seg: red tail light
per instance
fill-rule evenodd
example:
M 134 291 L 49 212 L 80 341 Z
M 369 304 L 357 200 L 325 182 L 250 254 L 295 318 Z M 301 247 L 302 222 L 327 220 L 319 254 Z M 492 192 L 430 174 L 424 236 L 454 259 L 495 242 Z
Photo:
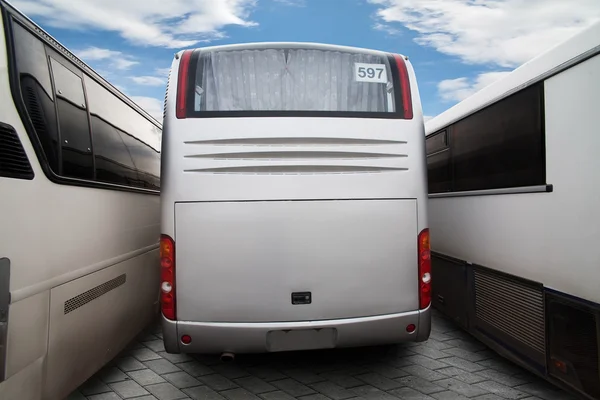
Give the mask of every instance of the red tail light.
M 160 244 L 161 281 L 161 297 L 160 295 L 161 310 L 164 316 L 171 320 L 176 320 L 175 295 L 175 245 L 173 240 L 167 235 L 161 235 Z
M 183 52 L 179 66 L 178 77 L 177 91 L 176 112 L 176 118 L 181 119 L 186 119 L 187 101 L 188 78 L 189 76 L 189 66 L 191 57 L 193 50 L 187 50 Z
M 402 100 L 404 116 L 404 119 L 412 119 L 413 117 L 412 101 L 410 89 L 410 85 L 408 73 L 406 65 L 404 59 L 399 55 L 394 55 L 398 69 L 399 73 Z
M 419 282 L 419 297 L 420 309 L 426 309 L 431 303 L 431 266 L 430 243 L 429 229 L 424 229 L 418 236 L 418 260 Z

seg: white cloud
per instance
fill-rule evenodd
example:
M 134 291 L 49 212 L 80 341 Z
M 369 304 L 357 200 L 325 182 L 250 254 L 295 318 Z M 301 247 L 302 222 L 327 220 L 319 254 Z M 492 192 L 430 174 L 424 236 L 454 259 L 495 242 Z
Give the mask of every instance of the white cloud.
M 158 68 L 155 70 L 156 74 L 161 76 L 168 77 L 170 71 L 170 67 L 166 67 L 168 68 Z
M 227 25 L 250 26 L 257 25 L 248 18 L 251 11 L 254 7 L 257 0 L 126 0 L 12 0 L 13 4 L 30 17 L 38 17 L 48 25 L 64 29 L 99 30 L 116 32 L 133 44 L 177 48 L 189 47 L 201 41 L 205 41 L 225 36 L 221 30 Z
M 371 3 L 379 6 L 376 16 L 385 24 L 397 22 L 418 33 L 415 41 L 419 44 L 431 47 L 442 53 L 459 57 L 464 63 L 481 64 L 491 63 L 503 67 L 516 67 L 585 28 L 600 20 L 600 9 L 598 0 L 547 0 L 541 1 L 523 0 L 367 0 Z
M 384 32 L 388 34 L 389 35 L 400 35 L 401 31 L 398 29 L 388 24 L 378 22 L 374 24 L 373 28 L 376 30 Z
M 121 52 L 92 46 L 81 50 L 75 50 L 74 52 L 77 56 L 85 61 L 107 61 L 108 65 L 116 69 L 123 70 L 129 69 L 134 65 L 139 64 L 139 62 Z
M 152 97 L 140 96 L 129 96 L 131 100 L 137 104 L 161 123 L 163 116 L 163 101 Z
M 166 84 L 166 80 L 164 77 L 150 76 L 134 76 L 130 78 L 136 83 L 140 85 L 153 86 L 165 86 Z
M 305 0 L 273 0 L 276 2 L 285 5 L 289 6 L 304 7 L 306 6 L 306 4 Z
M 471 79 L 464 77 L 453 79 L 443 80 L 438 85 L 438 91 L 442 99 L 446 101 L 461 101 L 494 82 L 510 73 L 510 71 L 499 71 L 495 72 L 482 73 Z

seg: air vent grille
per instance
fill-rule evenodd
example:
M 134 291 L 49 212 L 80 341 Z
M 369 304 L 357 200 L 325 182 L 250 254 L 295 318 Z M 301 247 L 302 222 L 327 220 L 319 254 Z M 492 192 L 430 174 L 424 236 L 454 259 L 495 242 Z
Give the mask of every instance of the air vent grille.
M 64 304 L 64 313 L 65 315 L 75 310 L 92 301 L 124 284 L 126 281 L 126 273 L 117 277 L 78 295 L 68 300 Z
M 545 355 L 545 326 L 543 293 L 541 287 L 534 286 L 488 270 L 478 268 L 474 268 L 475 290 L 475 307 L 476 317 L 509 336 L 540 353 Z
M 0 176 L 21 179 L 33 179 L 34 174 L 24 149 L 14 128 L 8 125 L 0 123 Z

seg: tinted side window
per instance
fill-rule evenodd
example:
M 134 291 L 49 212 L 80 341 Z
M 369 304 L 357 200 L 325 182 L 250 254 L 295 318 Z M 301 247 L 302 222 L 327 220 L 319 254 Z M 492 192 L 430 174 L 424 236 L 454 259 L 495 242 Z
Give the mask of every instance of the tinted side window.
M 157 150 L 161 131 L 142 115 L 101 86 L 90 78 L 85 77 L 86 88 L 90 105 L 90 114 L 92 119 L 94 146 L 96 159 L 97 179 L 106 182 L 151 189 L 160 189 L 160 158 Z
M 62 152 L 62 175 L 85 179 L 93 179 L 94 173 L 89 124 L 83 84 L 80 77 L 56 60 L 51 58 L 51 64 L 55 87 Z
M 493 189 L 545 184 L 545 160 L 544 137 L 542 119 L 542 82 L 523 90 L 484 109 L 452 125 L 450 132 L 454 177 L 454 191 Z
M 14 22 L 13 27 L 15 53 L 19 80 L 24 104 L 31 121 L 45 158 L 54 173 L 59 174 L 60 150 L 55 107 L 47 59 L 44 44 L 18 24 Z
M 452 190 L 451 154 L 447 142 L 447 131 L 443 131 L 429 136 L 426 140 L 428 175 L 428 187 L 429 193 L 434 193 L 447 192 Z

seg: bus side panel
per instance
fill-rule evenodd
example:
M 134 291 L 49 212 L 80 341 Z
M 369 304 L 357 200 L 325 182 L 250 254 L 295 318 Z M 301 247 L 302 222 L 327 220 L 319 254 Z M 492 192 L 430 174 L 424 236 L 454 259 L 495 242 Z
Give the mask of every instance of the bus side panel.
M 158 275 L 154 266 L 158 264 L 158 250 L 156 249 L 110 267 L 54 288 L 51 292 L 49 346 L 45 392 L 45 398 L 52 399 L 65 396 L 121 351 L 133 337 L 151 321 L 156 311 L 157 290 L 159 286 Z

